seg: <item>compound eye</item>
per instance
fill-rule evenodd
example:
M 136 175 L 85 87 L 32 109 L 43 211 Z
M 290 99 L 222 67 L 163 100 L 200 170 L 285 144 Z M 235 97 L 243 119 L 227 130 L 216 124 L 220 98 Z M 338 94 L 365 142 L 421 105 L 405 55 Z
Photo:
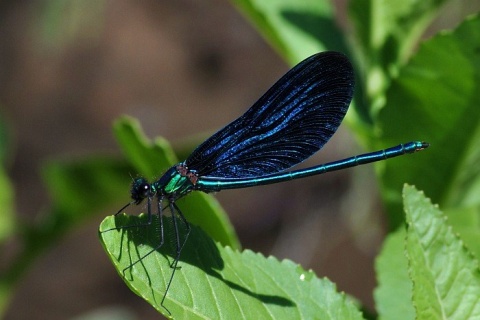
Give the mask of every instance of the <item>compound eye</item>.
M 137 205 L 138 204 L 144 199 L 150 196 L 151 191 L 151 187 L 149 183 L 144 179 L 143 178 L 139 178 L 133 181 L 131 192 L 131 196 Z
M 148 197 L 150 190 L 150 185 L 148 183 L 144 182 L 138 188 L 139 194 L 144 198 Z

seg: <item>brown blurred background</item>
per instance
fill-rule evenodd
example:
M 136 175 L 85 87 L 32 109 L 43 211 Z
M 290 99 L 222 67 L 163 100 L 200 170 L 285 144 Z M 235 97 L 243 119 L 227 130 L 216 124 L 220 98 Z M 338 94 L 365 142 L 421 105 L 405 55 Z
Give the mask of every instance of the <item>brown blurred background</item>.
M 232 6 L 225 0 L 184 0 L 176 1 L 154 0 L 119 0 L 115 1 L 85 0 L 81 1 L 0 1 L 0 105 L 13 134 L 12 154 L 8 170 L 15 187 L 17 213 L 31 223 L 50 202 L 39 174 L 39 167 L 48 159 L 71 159 L 96 154 L 120 154 L 111 132 L 112 121 L 124 113 L 138 118 L 149 137 L 161 135 L 176 143 L 211 133 L 240 115 L 289 68 Z M 372 166 L 271 186 L 221 192 L 216 195 L 229 214 L 244 247 L 296 261 L 337 283 L 339 289 L 355 296 L 371 309 L 374 283 L 373 259 L 378 252 L 383 233 L 381 212 Z M 67 319 L 110 308 L 120 307 L 125 316 L 139 319 L 158 318 L 158 314 L 145 302 L 131 292 L 117 275 L 98 241 L 97 230 L 100 221 L 119 208 L 112 208 L 111 212 L 100 212 L 95 220 L 80 226 L 38 260 L 20 284 L 7 313 L 6 319 Z M 320 155 L 316 155 L 306 164 L 315 164 L 361 152 L 343 126 Z M 340 13 L 344 9 L 344 0 L 336 5 Z M 129 188 L 126 184 L 124 196 L 127 202 Z

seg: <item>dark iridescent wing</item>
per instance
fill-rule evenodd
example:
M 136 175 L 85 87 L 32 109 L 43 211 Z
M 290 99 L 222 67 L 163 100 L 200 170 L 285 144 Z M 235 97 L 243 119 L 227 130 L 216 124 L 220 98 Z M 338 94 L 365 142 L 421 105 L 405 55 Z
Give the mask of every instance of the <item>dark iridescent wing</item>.
M 256 177 L 276 173 L 291 167 L 307 158 L 320 149 L 327 142 L 337 129 L 345 115 L 353 95 L 354 83 L 353 69 L 348 59 L 342 54 L 334 52 L 324 52 L 312 56 L 301 62 L 287 73 L 264 94 L 246 113 L 219 131 L 199 146 L 186 160 L 187 167 L 191 170 L 196 170 L 199 176 L 238 178 Z

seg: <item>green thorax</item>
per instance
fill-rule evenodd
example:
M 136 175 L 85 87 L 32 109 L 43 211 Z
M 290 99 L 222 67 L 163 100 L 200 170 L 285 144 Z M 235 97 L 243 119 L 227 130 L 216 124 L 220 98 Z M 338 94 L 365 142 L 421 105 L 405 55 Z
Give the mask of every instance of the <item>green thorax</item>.
M 164 195 L 175 195 L 177 198 L 183 196 L 191 191 L 195 189 L 195 185 L 198 178 L 194 172 L 188 170 L 184 163 L 179 163 L 168 170 L 159 180 L 154 183 L 154 187 L 157 191 Z

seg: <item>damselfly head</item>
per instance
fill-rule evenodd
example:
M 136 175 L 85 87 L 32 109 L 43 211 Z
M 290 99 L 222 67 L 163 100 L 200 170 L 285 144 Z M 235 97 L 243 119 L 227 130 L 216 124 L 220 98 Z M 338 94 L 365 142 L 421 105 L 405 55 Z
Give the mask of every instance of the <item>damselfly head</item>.
M 132 184 L 131 193 L 131 198 L 133 199 L 134 203 L 138 205 L 139 204 L 146 198 L 153 195 L 153 193 L 154 193 L 152 189 L 151 184 L 148 183 L 146 179 L 142 178 L 135 178 Z

